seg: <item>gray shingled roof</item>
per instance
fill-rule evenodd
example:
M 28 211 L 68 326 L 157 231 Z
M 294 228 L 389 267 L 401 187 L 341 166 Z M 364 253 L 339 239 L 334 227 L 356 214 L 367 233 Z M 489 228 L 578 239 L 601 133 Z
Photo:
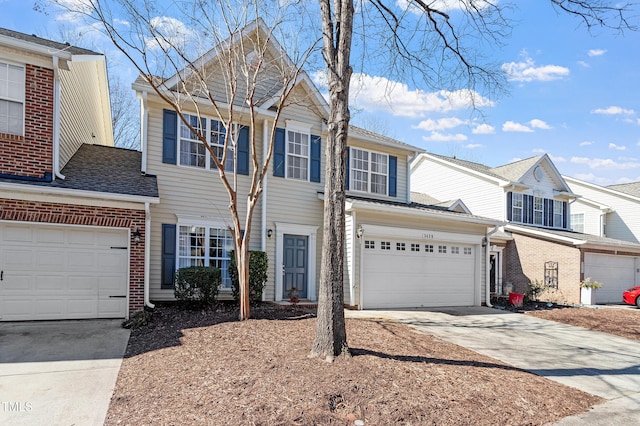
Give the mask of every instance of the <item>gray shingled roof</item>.
M 542 228 L 519 224 L 513 224 L 514 226 L 542 232 L 558 236 L 586 242 L 587 243 L 597 244 L 618 245 L 632 247 L 636 247 L 640 251 L 640 244 L 632 242 L 610 238 L 570 231 L 552 229 Z M 516 232 L 511 227 L 510 231 Z
M 633 183 L 621 184 L 611 185 L 607 186 L 607 188 L 628 194 L 633 196 L 640 197 L 640 182 L 631 182 Z
M 411 202 L 418 204 L 434 206 L 439 207 L 443 207 L 448 209 L 459 200 L 454 200 L 440 201 L 430 196 L 431 195 L 415 192 L 411 192 L 410 197 L 411 195 Z
M 431 153 L 429 153 L 430 155 L 467 168 L 487 175 L 496 178 L 516 182 L 520 180 L 523 176 L 542 156 L 536 156 L 492 168 L 482 164 L 473 162 Z
M 141 152 L 127 149 L 96 145 L 83 144 L 63 169 L 64 180 L 57 179 L 53 182 L 36 182 L 8 179 L 0 179 L 0 182 L 87 191 L 148 197 L 158 197 L 157 181 L 155 176 L 141 175 Z
M 379 140 L 390 144 L 394 144 L 399 146 L 405 148 L 415 151 L 423 152 L 423 149 L 395 139 L 352 125 L 349 125 L 349 134 L 355 136 L 361 136 Z
M 86 49 L 70 45 L 71 44 L 65 43 L 57 42 L 39 37 L 35 35 L 30 35 L 12 30 L 0 28 L 0 35 L 10 37 L 17 39 L 51 48 L 53 50 L 65 50 L 74 55 L 101 55 L 101 53 L 96 52 Z

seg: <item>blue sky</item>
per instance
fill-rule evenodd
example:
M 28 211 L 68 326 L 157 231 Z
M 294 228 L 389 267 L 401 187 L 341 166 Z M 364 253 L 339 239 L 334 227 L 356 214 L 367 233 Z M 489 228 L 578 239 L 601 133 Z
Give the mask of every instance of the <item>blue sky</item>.
M 353 124 L 376 129 L 393 137 L 435 153 L 449 155 L 494 166 L 547 152 L 561 173 L 602 185 L 640 181 L 640 32 L 626 32 L 622 35 L 609 30 L 595 29 L 591 34 L 575 19 L 556 12 L 546 0 L 518 0 L 517 9 L 508 14 L 515 22 L 511 37 L 505 40 L 505 45 L 491 55 L 508 77 L 509 93 L 496 99 L 484 98 L 481 107 L 482 117 L 472 113 L 466 101 L 445 101 L 441 93 L 418 90 L 402 82 L 388 82 L 384 75 L 357 74 L 352 85 Z M 58 39 L 60 25 L 54 13 L 45 14 L 34 11 L 32 1 L 0 0 L 0 26 L 19 31 Z M 77 44 L 105 52 L 111 62 L 115 63 L 123 81 L 133 81 L 135 73 L 113 49 L 96 38 L 85 34 Z M 72 31 L 74 23 L 68 20 L 63 26 Z M 386 94 L 392 103 L 381 100 Z

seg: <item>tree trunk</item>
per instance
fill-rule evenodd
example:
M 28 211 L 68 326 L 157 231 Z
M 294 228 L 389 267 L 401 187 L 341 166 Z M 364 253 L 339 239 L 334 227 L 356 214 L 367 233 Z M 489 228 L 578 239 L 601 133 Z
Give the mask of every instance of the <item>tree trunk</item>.
M 245 243 L 242 240 L 236 251 L 236 260 L 238 273 L 239 295 L 240 308 L 239 315 L 239 319 L 241 322 L 250 318 L 249 282 L 249 269 L 248 265 L 249 261 L 249 254 Z
M 327 65 L 330 101 L 330 114 L 328 122 L 328 134 L 326 150 L 325 195 L 323 221 L 324 225 L 322 255 L 316 335 L 311 355 L 325 357 L 328 361 L 341 354 L 349 355 L 345 327 L 343 281 L 345 234 L 345 200 L 346 156 L 348 129 L 350 117 L 349 106 L 349 87 L 351 75 L 350 57 L 353 16 L 354 12 L 352 0 L 338 0 L 334 2 L 336 9 L 332 15 L 330 0 L 320 0 L 323 29 L 323 57 Z

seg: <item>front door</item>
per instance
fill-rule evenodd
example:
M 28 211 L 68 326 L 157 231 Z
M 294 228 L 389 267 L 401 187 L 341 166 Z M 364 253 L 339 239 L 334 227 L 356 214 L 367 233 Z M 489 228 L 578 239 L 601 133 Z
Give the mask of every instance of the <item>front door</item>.
M 283 270 L 283 300 L 289 300 L 291 296 L 295 296 L 300 299 L 304 299 L 308 298 L 307 291 L 308 257 L 308 236 L 294 235 L 285 234 L 283 237 L 284 255 Z M 295 291 L 291 290 L 295 287 Z
M 494 294 L 495 293 L 497 292 L 496 279 L 496 264 L 497 256 L 491 253 L 490 258 L 490 293 Z

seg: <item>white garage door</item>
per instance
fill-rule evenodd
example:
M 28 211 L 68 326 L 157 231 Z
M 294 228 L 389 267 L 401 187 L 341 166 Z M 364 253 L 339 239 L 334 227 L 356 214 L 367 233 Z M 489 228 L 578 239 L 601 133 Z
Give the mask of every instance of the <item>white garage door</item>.
M 636 274 L 640 275 L 636 272 L 637 264 L 637 258 L 626 256 L 620 256 L 590 253 L 585 253 L 584 260 L 584 276 L 604 284 L 602 288 L 596 290 L 596 303 L 621 303 L 623 291 L 640 283 L 636 284 Z
M 450 306 L 474 306 L 475 258 L 475 249 L 470 245 L 455 243 L 425 243 L 407 240 L 382 239 L 366 239 L 364 243 L 363 309 L 378 308 L 429 307 Z
M 127 304 L 128 260 L 128 235 L 126 231 L 94 228 L 31 224 L 0 223 L 0 317 L 2 321 L 28 320 L 98 318 L 125 318 Z

